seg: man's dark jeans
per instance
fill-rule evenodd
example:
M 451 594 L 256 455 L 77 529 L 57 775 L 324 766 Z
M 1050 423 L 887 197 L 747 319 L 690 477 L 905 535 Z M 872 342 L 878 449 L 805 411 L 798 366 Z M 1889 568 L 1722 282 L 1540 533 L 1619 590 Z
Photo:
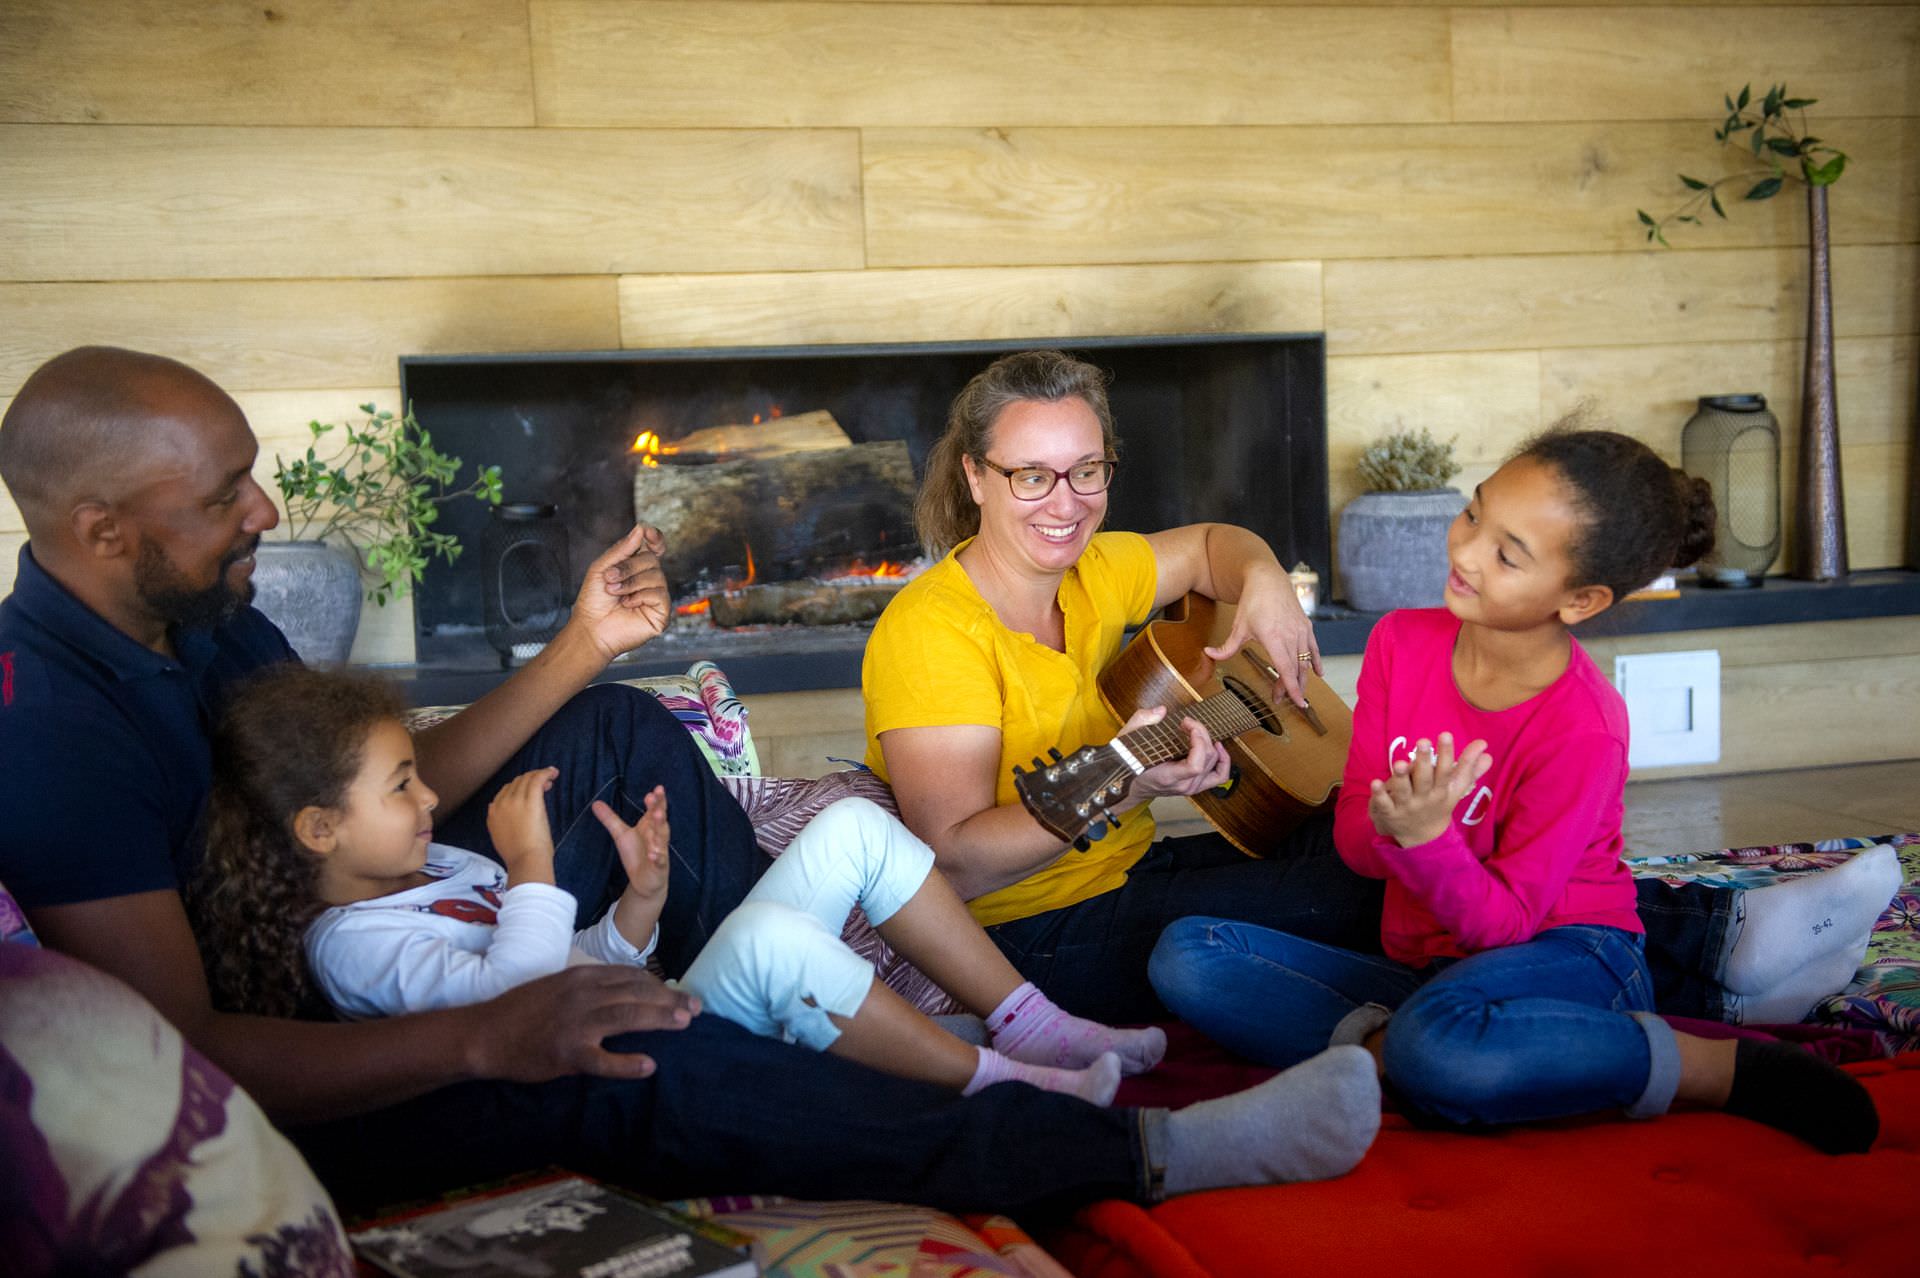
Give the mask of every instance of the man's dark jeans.
M 951 1210 L 1050 1211 L 1103 1197 L 1143 1198 L 1147 1185 L 1139 1113 L 1105 1109 L 1020 1084 L 994 1086 L 971 1098 L 872 1071 L 833 1056 L 757 1036 L 715 1017 L 701 1016 L 687 1030 L 626 1034 L 609 1045 L 652 1055 L 659 1070 L 642 1082 L 573 1077 L 535 1086 L 485 1081 L 457 1085 L 357 1118 L 295 1129 L 292 1136 L 346 1210 L 371 1207 L 553 1163 L 667 1197 L 731 1192 L 908 1200 Z M 437 840 L 489 854 L 485 808 L 507 779 L 538 766 L 561 769 L 549 801 L 557 833 L 556 878 L 581 901 L 580 922 L 596 919 L 625 885 L 616 851 L 587 805 L 602 797 L 631 821 L 653 784 L 666 786 L 673 860 L 660 954 L 666 971 L 677 975 L 768 865 L 744 813 L 720 785 L 685 731 L 649 694 L 603 685 L 576 697 L 462 808 L 438 825 Z

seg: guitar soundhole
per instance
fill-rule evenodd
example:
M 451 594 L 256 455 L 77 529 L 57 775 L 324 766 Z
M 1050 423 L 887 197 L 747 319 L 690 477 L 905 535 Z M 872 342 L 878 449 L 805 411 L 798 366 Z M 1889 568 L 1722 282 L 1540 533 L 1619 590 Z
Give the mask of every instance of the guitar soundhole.
M 1277 713 L 1267 701 L 1237 677 L 1227 675 L 1222 681 L 1224 686 L 1253 716 L 1264 731 L 1285 738 L 1288 734 Z

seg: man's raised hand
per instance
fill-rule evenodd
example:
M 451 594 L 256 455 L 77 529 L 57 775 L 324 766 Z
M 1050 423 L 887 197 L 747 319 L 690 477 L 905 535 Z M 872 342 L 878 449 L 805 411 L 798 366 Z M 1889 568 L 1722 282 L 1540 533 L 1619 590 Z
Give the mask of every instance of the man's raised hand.
M 638 523 L 629 532 L 593 562 L 585 576 L 572 613 L 571 624 L 583 625 L 607 661 L 644 644 L 661 634 L 672 618 L 671 601 L 663 568 L 664 538 L 657 528 Z

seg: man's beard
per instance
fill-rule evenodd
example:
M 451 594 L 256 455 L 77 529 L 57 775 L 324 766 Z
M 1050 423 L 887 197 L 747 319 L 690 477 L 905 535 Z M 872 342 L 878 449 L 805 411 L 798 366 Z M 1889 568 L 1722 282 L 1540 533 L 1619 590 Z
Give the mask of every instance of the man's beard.
M 230 619 L 254 598 L 254 587 L 250 578 L 236 588 L 228 584 L 228 569 L 257 550 L 260 540 L 257 535 L 223 556 L 214 584 L 197 590 L 183 585 L 183 576 L 173 562 L 154 542 L 142 543 L 134 565 L 134 585 L 146 607 L 172 625 L 184 629 L 210 629 Z

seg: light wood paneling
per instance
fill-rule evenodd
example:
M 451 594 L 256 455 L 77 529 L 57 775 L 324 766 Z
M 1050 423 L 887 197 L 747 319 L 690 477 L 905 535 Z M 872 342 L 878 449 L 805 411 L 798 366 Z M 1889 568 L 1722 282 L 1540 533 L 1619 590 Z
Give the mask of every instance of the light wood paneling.
M 0 8 L 0 119 L 9 122 L 301 125 L 529 125 L 534 123 L 525 0 L 270 0 L 10 0 Z
M 1752 82 L 1758 92 L 1782 80 L 1796 93 L 1818 99 L 1818 134 L 1835 137 L 1825 122 L 1833 116 L 1920 115 L 1920 12 L 1911 8 L 1811 6 L 1789 8 L 1615 9 L 1601 8 L 1460 10 L 1453 13 L 1452 61 L 1455 119 L 1514 121 L 1711 118 L 1724 93 Z
M 1467 491 L 1540 425 L 1541 391 L 1540 356 L 1534 351 L 1456 354 L 1329 357 L 1327 369 L 1330 504 L 1336 512 L 1363 489 L 1356 468 L 1361 451 L 1391 431 L 1424 428 L 1455 445 L 1455 455 L 1467 472 L 1452 482 Z
M 0 330 L 0 393 L 9 394 L 48 357 L 79 344 L 118 345 L 167 355 L 196 367 L 229 391 L 259 388 L 353 386 L 392 382 L 400 355 L 541 349 L 582 350 L 618 348 L 619 329 L 613 276 L 432 279 L 0 284 L 0 310 L 9 320 Z
M 1322 327 L 1319 262 L 1153 264 L 1103 267 L 980 268 L 624 277 L 620 282 L 621 333 L 624 345 L 661 347 L 1040 338 L 1174 333 L 1319 331 Z
M 1801 345 L 1796 342 L 1749 342 L 1542 352 L 1542 420 L 1551 421 L 1589 397 L 1596 408 L 1677 464 L 1680 458 L 1680 433 L 1700 394 L 1758 391 L 1767 395 L 1782 430 L 1783 545 L 1790 546 L 1796 530 L 1795 503 L 1801 411 Z M 1902 560 L 1909 476 L 1908 453 L 1914 428 L 1917 340 L 1911 336 L 1846 339 L 1836 342 L 1836 380 L 1850 562 L 1855 569 L 1897 566 Z M 1785 551 L 1775 570 L 1785 570 Z
M 623 5 L 567 0 L 531 0 L 535 78 L 540 123 L 571 126 L 800 127 L 881 125 L 1133 125 L 1435 121 L 1447 119 L 1447 15 L 1444 11 L 1220 8 L 1200 23 L 1178 8 L 913 6 L 704 1 Z
M 1722 660 L 1721 758 L 1718 764 L 1638 771 L 1635 777 L 1703 775 L 1916 757 L 1911 708 L 1920 702 L 1920 630 L 1907 619 L 1872 619 L 1594 640 L 1586 646 L 1604 671 L 1610 671 L 1615 653 L 1718 649 Z
M 869 129 L 862 135 L 869 265 L 940 266 L 1179 260 L 1407 257 L 1639 249 L 1644 239 L 1633 210 L 1662 212 L 1681 203 L 1677 169 L 1716 174 L 1724 160 L 1705 123 L 1442 125 L 1417 127 L 1046 129 Z M 1846 135 L 1860 175 L 1836 203 L 1835 243 L 1873 243 L 1909 239 L 1920 220 L 1920 177 L 1913 121 L 1832 120 L 1832 136 Z M 1711 232 L 1711 248 L 1805 242 L 1805 203 L 1791 196 L 1742 208 Z
M 865 749 L 863 700 L 859 688 L 843 689 L 747 695 L 742 698 L 749 714 L 749 724 L 764 775 L 814 778 L 844 767 L 829 758 L 860 759 Z
M 1541 355 L 1542 419 L 1551 421 L 1588 399 L 1619 426 L 1671 457 L 1677 458 L 1681 428 L 1702 394 L 1764 393 L 1788 443 L 1798 438 L 1803 360 L 1799 341 L 1704 343 L 1543 351 Z M 1848 444 L 1897 444 L 1911 435 L 1920 340 L 1907 336 L 1847 338 L 1835 343 L 1836 380 L 1842 439 Z
M 569 274 L 643 271 L 796 269 L 858 266 L 861 262 L 856 136 L 846 132 L 133 128 L 6 125 L 0 138 L 0 279 L 20 280 Z
M 1571 347 L 1695 342 L 1701 339 L 1791 341 L 1801 336 L 1806 318 L 1804 249 L 1706 251 L 1328 262 L 1323 276 L 1329 350 L 1338 354 Z M 1920 267 L 1920 249 L 1911 245 L 1839 247 L 1833 253 L 1836 334 L 1843 337 L 1915 333 L 1920 308 L 1913 282 Z
M 1271 8 L 1362 7 L 1449 8 L 1482 8 L 1497 9 L 1511 7 L 1510 0 L 1076 0 L 1077 4 L 1118 7 L 1135 6 L 1178 6 L 1196 9 L 1253 5 Z M 1658 7 L 1724 6 L 1728 0 L 1610 0 L 1609 7 Z M 1791 5 L 1798 7 L 1857 4 L 1857 0 L 1743 0 L 1743 6 Z M 1557 7 L 1592 8 L 1596 0 L 1535 0 L 1527 7 Z M 970 4 L 1003 5 L 1057 5 L 1063 0 L 963 0 Z M 952 4 L 957 0 L 885 0 L 897 4 Z M 1920 5 L 1920 0 L 1886 0 L 1893 6 Z M 625 0 L 631 4 L 646 0 Z

